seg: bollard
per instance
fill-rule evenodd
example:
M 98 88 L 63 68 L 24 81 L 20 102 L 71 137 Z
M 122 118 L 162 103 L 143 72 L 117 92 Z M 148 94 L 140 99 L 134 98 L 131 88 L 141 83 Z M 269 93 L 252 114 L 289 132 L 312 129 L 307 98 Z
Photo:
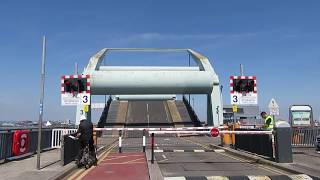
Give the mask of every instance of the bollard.
M 143 133 L 143 152 L 145 152 L 146 148 L 146 140 L 145 133 L 146 135 L 146 131 L 144 128 Z
M 292 130 L 289 124 L 285 121 L 279 121 L 275 123 L 275 159 L 277 163 L 291 163 L 293 162 L 292 153 L 291 136 Z
M 152 133 L 151 146 L 151 163 L 154 164 L 154 133 Z
M 122 153 L 122 130 L 119 130 L 119 153 Z

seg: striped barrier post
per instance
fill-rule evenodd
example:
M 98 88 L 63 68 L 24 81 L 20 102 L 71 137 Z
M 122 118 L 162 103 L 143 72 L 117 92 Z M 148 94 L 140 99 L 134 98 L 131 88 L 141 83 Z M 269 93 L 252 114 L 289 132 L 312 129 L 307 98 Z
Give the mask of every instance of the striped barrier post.
M 119 130 L 119 153 L 122 153 L 122 130 Z

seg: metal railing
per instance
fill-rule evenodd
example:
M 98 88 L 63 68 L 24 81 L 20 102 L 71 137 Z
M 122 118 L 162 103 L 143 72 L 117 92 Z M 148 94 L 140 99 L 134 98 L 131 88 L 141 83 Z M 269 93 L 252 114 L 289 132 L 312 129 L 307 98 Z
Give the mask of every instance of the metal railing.
M 292 146 L 295 147 L 314 147 L 316 143 L 316 138 L 319 134 L 320 136 L 320 127 L 309 127 L 307 128 L 293 128 L 292 133 Z
M 5 131 L 1 132 L 0 133 L 0 160 L 8 158 L 12 156 L 12 144 L 13 132 Z
M 19 130 L 17 129 L 13 130 L 10 130 L 0 131 L 0 160 L 7 159 L 13 157 L 12 149 L 13 141 L 13 135 L 15 130 Z M 51 148 L 52 140 L 51 136 L 52 130 L 50 129 L 44 129 L 43 128 L 42 133 L 41 150 Z M 34 129 L 27 129 L 30 130 L 29 135 L 29 148 L 27 153 L 35 153 L 37 149 L 37 143 L 38 131 Z

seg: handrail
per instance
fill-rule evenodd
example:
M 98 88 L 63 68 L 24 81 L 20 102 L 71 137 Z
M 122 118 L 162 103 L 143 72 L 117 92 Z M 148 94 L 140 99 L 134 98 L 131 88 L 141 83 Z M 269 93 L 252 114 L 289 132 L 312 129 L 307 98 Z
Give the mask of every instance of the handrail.
M 192 121 L 195 126 L 201 126 L 200 120 L 199 119 L 197 115 L 192 107 L 184 95 L 183 96 L 183 101 L 187 109 L 189 115 Z
M 106 121 L 108 114 L 109 110 L 112 100 L 111 96 L 109 96 L 109 98 L 101 115 L 98 123 L 97 126 L 98 127 L 100 128 L 105 126 L 106 125 Z

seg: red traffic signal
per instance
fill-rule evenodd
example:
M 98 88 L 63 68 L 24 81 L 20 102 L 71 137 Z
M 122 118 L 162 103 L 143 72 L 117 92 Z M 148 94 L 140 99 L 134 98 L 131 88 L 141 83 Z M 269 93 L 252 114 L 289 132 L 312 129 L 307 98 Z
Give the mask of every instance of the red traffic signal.
M 219 129 L 217 128 L 212 128 L 210 131 L 211 136 L 213 137 L 217 137 L 219 134 Z

